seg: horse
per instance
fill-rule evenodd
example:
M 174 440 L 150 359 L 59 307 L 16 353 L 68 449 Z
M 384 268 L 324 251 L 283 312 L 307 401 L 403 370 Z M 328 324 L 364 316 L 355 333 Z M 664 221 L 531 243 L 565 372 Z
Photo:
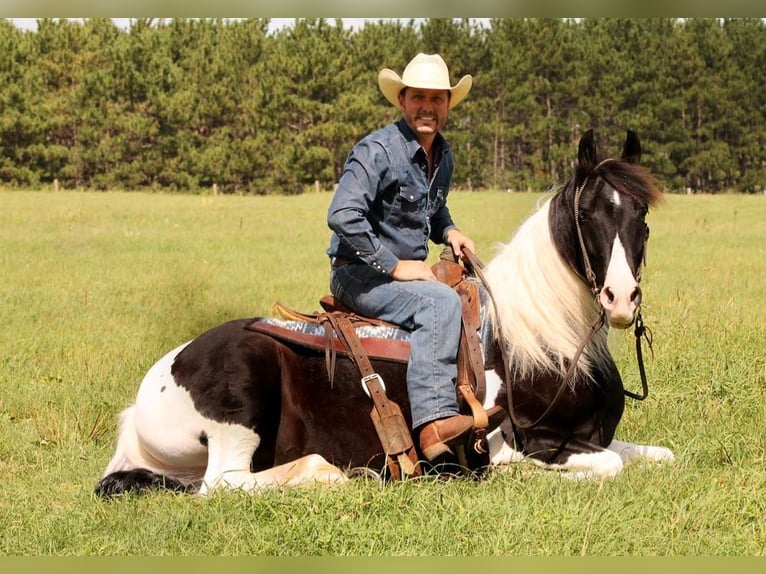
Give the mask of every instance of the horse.
M 618 441 L 614 438 L 624 410 L 626 390 L 608 347 L 608 329 L 626 329 L 639 320 L 642 295 L 640 282 L 649 233 L 646 215 L 663 197 L 651 173 L 640 164 L 641 146 L 638 136 L 628 129 L 620 157 L 600 158 L 592 129 L 581 136 L 572 176 L 554 191 L 522 224 L 475 278 L 491 298 L 484 318 L 489 327 L 484 354 L 502 358 L 487 366 L 483 408 L 502 405 L 508 416 L 486 438 L 488 468 L 525 461 L 573 478 L 611 477 L 621 473 L 626 462 L 637 457 L 654 461 L 673 461 L 669 448 Z M 120 413 L 116 450 L 93 492 L 106 498 L 132 491 L 167 489 L 204 495 L 219 488 L 257 493 L 269 488 L 311 484 L 339 484 L 348 481 L 358 467 L 382 473 L 387 459 L 370 418 L 371 399 L 360 384 L 360 374 L 354 362 L 339 356 L 331 378 L 325 353 L 247 328 L 254 318 L 229 320 L 165 354 L 146 372 L 133 405 Z M 406 362 L 371 358 L 372 367 L 385 383 L 388 399 L 400 406 L 407 425 L 411 425 L 405 379 Z

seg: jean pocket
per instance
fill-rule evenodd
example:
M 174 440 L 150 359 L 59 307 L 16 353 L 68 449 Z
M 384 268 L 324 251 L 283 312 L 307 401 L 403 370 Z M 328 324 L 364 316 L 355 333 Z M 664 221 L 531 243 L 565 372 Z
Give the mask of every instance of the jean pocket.
M 345 290 L 342 282 L 339 276 L 343 271 L 342 269 L 338 269 L 332 271 L 330 278 L 330 290 L 332 295 L 338 300 L 343 301 Z

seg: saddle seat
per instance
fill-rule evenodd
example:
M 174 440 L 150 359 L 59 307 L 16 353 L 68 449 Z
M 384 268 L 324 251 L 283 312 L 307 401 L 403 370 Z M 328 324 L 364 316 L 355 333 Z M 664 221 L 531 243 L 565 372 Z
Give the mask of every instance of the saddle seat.
M 246 325 L 247 329 L 266 333 L 282 341 L 306 347 L 314 350 L 329 352 L 345 356 L 349 355 L 349 350 L 343 342 L 333 331 L 332 325 L 328 320 L 329 316 L 343 317 L 351 323 L 364 350 L 372 358 L 406 364 L 409 359 L 410 347 L 409 342 L 410 332 L 396 325 L 375 319 L 359 316 L 351 311 L 329 294 L 319 299 L 324 312 L 302 313 L 277 302 L 272 308 L 270 317 L 259 318 Z

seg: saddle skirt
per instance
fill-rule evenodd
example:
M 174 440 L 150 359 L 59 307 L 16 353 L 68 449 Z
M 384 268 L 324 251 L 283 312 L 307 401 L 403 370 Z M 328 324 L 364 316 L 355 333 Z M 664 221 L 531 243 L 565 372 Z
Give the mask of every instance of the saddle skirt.
M 322 352 L 329 348 L 341 355 L 349 354 L 344 344 L 327 322 L 322 320 L 323 313 L 319 312 L 308 314 L 295 311 L 277 303 L 272 310 L 272 316 L 257 318 L 247 325 L 246 329 L 265 333 L 285 342 Z M 398 326 L 373 319 L 367 319 L 351 313 L 352 322 L 362 346 L 370 358 L 405 363 L 409 361 L 411 332 Z M 492 339 L 492 329 L 488 316 L 489 294 L 483 286 L 479 286 L 479 327 L 478 331 L 485 368 L 490 369 L 494 363 Z M 331 298 L 324 297 L 321 302 L 324 309 L 331 309 L 335 303 Z M 343 311 L 326 311 L 338 313 Z

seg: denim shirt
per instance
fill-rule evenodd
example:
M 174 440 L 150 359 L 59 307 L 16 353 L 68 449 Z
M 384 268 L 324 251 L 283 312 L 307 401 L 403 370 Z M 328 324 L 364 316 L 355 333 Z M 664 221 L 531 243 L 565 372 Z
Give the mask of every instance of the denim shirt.
M 327 254 L 332 257 L 341 257 L 364 262 L 384 274 L 390 274 L 400 259 L 425 260 L 428 254 L 428 240 L 441 244 L 446 242 L 446 233 L 455 227 L 446 204 L 454 163 L 449 145 L 441 134 L 437 134 L 434 144 L 435 164 L 432 180 L 428 182 L 428 169 L 425 151 L 403 118 L 398 121 L 370 134 L 355 145 L 348 158 L 338 186 L 328 211 L 327 222 L 333 232 Z

